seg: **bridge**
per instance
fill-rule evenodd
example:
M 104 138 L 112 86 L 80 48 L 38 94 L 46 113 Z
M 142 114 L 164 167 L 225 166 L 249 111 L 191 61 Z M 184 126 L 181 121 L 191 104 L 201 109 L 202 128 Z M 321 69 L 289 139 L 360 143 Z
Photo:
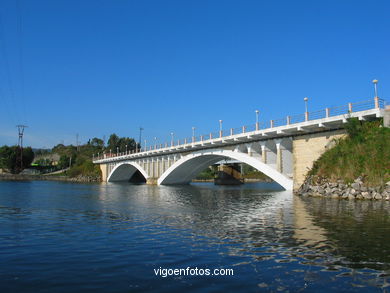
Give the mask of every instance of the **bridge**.
M 104 181 L 110 182 L 121 181 L 128 181 L 138 170 L 149 184 L 187 184 L 199 173 L 209 166 L 224 159 L 240 161 L 253 167 L 266 175 L 278 183 L 287 190 L 296 189 L 301 185 L 307 172 L 322 153 L 334 143 L 334 139 L 344 136 L 346 132 L 344 126 L 348 119 L 355 117 L 361 120 L 371 120 L 390 115 L 390 107 L 385 108 L 385 101 L 376 97 L 369 100 L 325 109 L 313 112 L 306 112 L 302 114 L 262 123 L 258 122 L 252 125 L 231 129 L 189 138 L 153 146 L 139 150 L 119 153 L 103 153 L 93 158 L 93 162 L 100 165 Z

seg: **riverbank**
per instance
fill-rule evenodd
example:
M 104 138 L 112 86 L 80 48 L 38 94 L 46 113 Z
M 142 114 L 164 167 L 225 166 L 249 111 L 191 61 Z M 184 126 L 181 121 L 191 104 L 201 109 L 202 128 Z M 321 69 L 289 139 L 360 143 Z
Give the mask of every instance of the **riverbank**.
M 390 180 L 385 186 L 369 187 L 365 186 L 363 181 L 364 177 L 359 177 L 349 184 L 345 184 L 341 179 L 336 182 L 332 182 L 325 178 L 321 178 L 312 176 L 309 176 L 298 190 L 296 194 L 300 196 L 305 196 L 324 197 L 346 199 L 351 199 L 378 200 L 390 200 Z
M 40 181 L 58 181 L 79 182 L 101 182 L 101 179 L 99 177 L 87 176 L 81 176 L 73 177 L 63 176 L 41 175 L 14 174 L 3 173 L 1 174 L 0 175 L 0 181 L 31 181 L 35 180 Z

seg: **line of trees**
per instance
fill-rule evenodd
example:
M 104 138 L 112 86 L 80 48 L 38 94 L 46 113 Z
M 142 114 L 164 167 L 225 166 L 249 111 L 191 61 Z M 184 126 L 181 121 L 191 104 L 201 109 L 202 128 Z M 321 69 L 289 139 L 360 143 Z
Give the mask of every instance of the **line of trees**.
M 136 150 L 139 146 L 133 138 L 125 137 L 120 137 L 114 133 L 109 136 L 109 138 L 106 145 L 102 139 L 94 137 L 85 144 L 77 146 L 60 144 L 56 145 L 50 150 L 35 150 L 39 156 L 40 160 L 37 162 L 40 167 L 50 165 L 53 163 L 44 155 L 58 154 L 60 157 L 58 163 L 55 167 L 58 170 L 69 168 L 71 169 L 67 171 L 67 175 L 71 176 L 86 175 L 100 176 L 100 170 L 98 166 L 93 164 L 91 159 L 94 154 L 105 152 L 107 153 L 112 152 L 112 153 L 130 151 Z M 22 166 L 20 160 L 20 148 L 17 146 L 2 146 L 0 149 L 0 168 L 13 173 L 19 173 L 24 169 L 30 167 L 34 159 L 34 152 L 31 147 L 27 147 L 23 148 L 23 155 Z
M 0 147 L 0 168 L 8 171 L 14 174 L 20 173 L 24 169 L 30 166 L 34 158 L 34 153 L 31 147 L 26 147 L 22 149 L 18 146 L 9 146 L 3 145 L 5 146 Z M 20 156 L 22 151 L 22 161 L 20 160 L 21 156 Z

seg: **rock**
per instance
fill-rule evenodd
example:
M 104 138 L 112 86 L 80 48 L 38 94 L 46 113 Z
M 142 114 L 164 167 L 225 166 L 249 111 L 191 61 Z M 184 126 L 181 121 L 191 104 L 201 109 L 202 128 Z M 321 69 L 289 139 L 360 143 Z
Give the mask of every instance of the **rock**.
M 360 184 L 361 183 L 355 182 L 351 184 L 351 187 L 356 190 L 360 190 Z
M 362 187 L 361 185 L 360 190 L 365 192 L 369 189 L 367 187 L 363 186 Z
M 360 193 L 358 194 L 357 194 L 355 198 L 358 199 L 363 199 L 363 197 Z
M 355 199 L 355 196 L 351 194 L 349 194 L 348 197 L 348 199 Z
M 376 193 L 373 198 L 376 200 L 378 200 L 382 199 L 382 195 L 380 193 Z
M 340 191 L 337 187 L 333 187 L 335 188 L 332 188 L 332 193 L 339 193 Z
M 342 183 L 340 183 L 339 186 L 339 188 L 344 189 L 348 186 L 347 185 Z
M 352 188 L 350 190 L 350 194 L 355 195 L 357 194 L 356 190 Z
M 361 196 L 363 197 L 361 198 L 368 199 L 372 199 L 372 197 L 370 193 L 368 192 L 362 192 Z
M 333 193 L 331 196 L 331 198 L 339 198 L 339 195 L 337 193 Z
M 318 193 L 320 194 L 324 194 L 325 193 L 325 189 L 323 187 L 319 186 L 318 189 Z

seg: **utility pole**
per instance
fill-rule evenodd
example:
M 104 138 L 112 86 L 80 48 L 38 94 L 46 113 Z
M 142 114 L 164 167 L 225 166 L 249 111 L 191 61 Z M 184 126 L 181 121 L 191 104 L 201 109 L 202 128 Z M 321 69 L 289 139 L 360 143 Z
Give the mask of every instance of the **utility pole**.
M 19 161 L 20 159 L 20 168 L 22 171 L 23 167 L 23 141 L 24 129 L 28 127 L 29 126 L 23 125 L 19 125 L 15 126 L 18 128 L 18 145 L 20 152 Z M 18 155 L 17 158 L 16 160 L 18 160 Z

